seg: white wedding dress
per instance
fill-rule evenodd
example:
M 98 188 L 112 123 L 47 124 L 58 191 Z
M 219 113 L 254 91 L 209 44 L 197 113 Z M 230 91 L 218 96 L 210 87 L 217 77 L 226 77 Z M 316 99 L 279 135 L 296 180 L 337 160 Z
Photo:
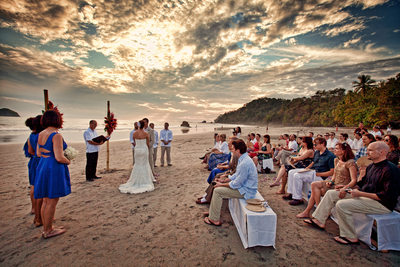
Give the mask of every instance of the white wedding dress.
M 154 178 L 150 166 L 148 157 L 149 153 L 148 148 L 146 143 L 146 139 L 136 139 L 136 145 L 134 150 L 135 162 L 129 179 L 127 183 L 119 185 L 119 189 L 121 193 L 127 193 L 134 194 L 146 192 L 154 190 L 154 186 L 153 182 Z

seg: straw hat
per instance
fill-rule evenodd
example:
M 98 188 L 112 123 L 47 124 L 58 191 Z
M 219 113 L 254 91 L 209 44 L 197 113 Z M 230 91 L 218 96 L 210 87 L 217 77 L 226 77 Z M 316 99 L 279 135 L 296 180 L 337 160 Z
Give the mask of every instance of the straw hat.
M 266 211 L 266 208 L 260 204 L 259 205 L 255 205 L 249 204 L 245 206 L 247 207 L 246 208 L 251 211 L 258 212 L 262 212 Z
M 248 199 L 245 201 L 249 204 L 254 205 L 260 205 L 263 201 L 264 200 L 256 199 Z

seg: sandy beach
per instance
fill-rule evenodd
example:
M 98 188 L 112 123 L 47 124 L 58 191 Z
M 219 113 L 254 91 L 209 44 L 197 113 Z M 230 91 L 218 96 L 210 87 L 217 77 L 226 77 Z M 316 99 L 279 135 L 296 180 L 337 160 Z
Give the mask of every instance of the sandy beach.
M 175 136 L 172 147 L 172 167 L 157 167 L 155 171 L 161 175 L 155 191 L 136 195 L 122 194 L 118 191 L 118 185 L 127 182 L 132 168 L 132 152 L 128 141 L 110 142 L 110 172 L 106 172 L 106 147 L 101 148 L 98 166 L 98 174 L 103 178 L 90 183 L 85 181 L 84 172 L 86 160 L 84 142 L 68 144 L 81 152 L 69 167 L 73 192 L 66 197 L 61 198 L 57 207 L 55 225 L 63 225 L 67 230 L 66 234 L 46 240 L 42 239 L 40 234 L 41 228 L 35 228 L 32 223 L 34 216 L 29 214 L 30 210 L 27 163 L 22 151 L 22 145 L 6 144 L 0 146 L 0 212 L 1 216 L 0 229 L 0 266 L 7 266 L 197 266 L 308 266 L 312 265 L 367 266 L 400 266 L 400 251 L 383 253 L 370 250 L 366 245 L 346 246 L 336 243 L 332 238 L 339 233 L 337 225 L 329 219 L 326 232 L 322 232 L 305 225 L 301 219 L 296 219 L 295 215 L 303 209 L 304 205 L 292 207 L 275 194 L 277 187 L 270 189 L 269 184 L 273 175 L 269 175 L 267 183 L 260 180 L 266 175 L 259 174 L 259 191 L 277 214 L 278 222 L 276 237 L 276 249 L 269 247 L 257 247 L 244 249 L 225 202 L 222 214 L 223 226 L 219 228 L 207 225 L 203 221 L 201 215 L 209 206 L 195 204 L 195 199 L 202 194 L 207 185 L 206 179 L 209 173 L 200 162 L 199 157 L 203 155 L 206 149 L 212 146 L 212 133 Z M 159 165 L 160 149 L 157 164 Z

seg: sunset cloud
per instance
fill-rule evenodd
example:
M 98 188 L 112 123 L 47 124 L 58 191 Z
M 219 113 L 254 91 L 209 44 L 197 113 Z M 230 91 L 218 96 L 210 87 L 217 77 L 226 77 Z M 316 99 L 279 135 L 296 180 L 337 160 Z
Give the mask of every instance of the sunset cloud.
M 97 98 L 111 96 L 118 101 L 130 101 L 126 104 L 133 108 L 181 116 L 185 113 L 206 114 L 211 118 L 229 109 L 235 109 L 257 97 L 266 96 L 290 98 L 309 95 L 320 89 L 331 89 L 340 86 L 351 89 L 351 83 L 362 70 L 369 71 L 380 79 L 395 74 L 399 55 L 398 44 L 384 42 L 379 31 L 373 27 L 376 21 L 385 22 L 385 17 L 369 15 L 376 8 L 399 9 L 399 4 L 384 0 L 350 0 L 329 2 L 322 0 L 290 1 L 239 0 L 235 1 L 119 1 L 43 1 L 5 0 L 0 2 L 0 28 L 4 33 L 0 43 L 1 83 L 8 86 L 2 88 L 2 96 L 17 101 L 12 88 L 23 84 L 36 85 L 40 88 L 57 84 L 55 90 L 63 91 L 63 96 L 82 93 L 87 94 L 98 94 Z M 344 77 L 325 78 L 323 74 L 328 72 L 341 73 Z M 398 24 L 387 30 L 397 36 Z M 379 62 L 387 68 L 381 69 L 371 62 Z M 348 73 L 343 73 L 341 69 L 347 69 Z

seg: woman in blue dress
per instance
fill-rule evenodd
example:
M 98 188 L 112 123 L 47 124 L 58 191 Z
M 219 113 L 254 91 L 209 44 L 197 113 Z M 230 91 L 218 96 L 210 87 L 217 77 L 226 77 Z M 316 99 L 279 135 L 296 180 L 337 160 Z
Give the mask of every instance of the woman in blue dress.
M 41 204 L 41 200 L 36 200 L 34 197 L 34 186 L 37 166 L 39 162 L 40 158 L 38 157 L 36 152 L 37 148 L 37 142 L 39 134 L 42 130 L 41 123 L 41 115 L 39 115 L 32 119 L 32 123 L 30 124 L 26 123 L 27 126 L 31 128 L 32 132 L 29 137 L 27 141 L 27 151 L 30 157 L 30 160 L 28 164 L 29 177 L 30 189 L 30 194 L 32 205 L 32 209 L 31 213 L 35 213 L 35 218 L 33 222 L 36 226 L 41 226 L 42 224 L 40 213 Z
M 37 155 L 40 157 L 40 161 L 38 165 L 37 170 L 34 187 L 34 195 L 35 199 L 43 199 L 41 214 L 43 225 L 43 230 L 42 234 L 43 238 L 48 238 L 62 234 L 66 231 L 63 227 L 53 228 L 53 220 L 56 208 L 59 198 L 70 194 L 71 190 L 69 170 L 67 166 L 71 162 L 64 156 L 63 151 L 67 146 L 58 130 L 58 129 L 62 127 L 62 118 L 59 112 L 52 110 L 48 110 L 43 114 L 41 122 L 44 129 L 39 135 Z

